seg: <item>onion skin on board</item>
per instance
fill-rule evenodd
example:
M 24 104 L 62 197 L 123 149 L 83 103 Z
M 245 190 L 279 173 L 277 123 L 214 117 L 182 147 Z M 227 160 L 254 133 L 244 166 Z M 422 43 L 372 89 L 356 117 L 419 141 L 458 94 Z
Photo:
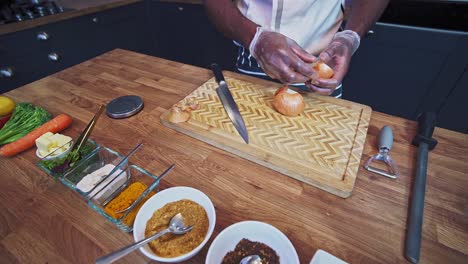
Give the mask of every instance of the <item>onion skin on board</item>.
M 182 110 L 180 107 L 176 106 L 175 106 L 171 108 L 168 118 L 169 121 L 173 123 L 178 123 L 185 122 L 190 119 L 191 114 L 186 111 Z

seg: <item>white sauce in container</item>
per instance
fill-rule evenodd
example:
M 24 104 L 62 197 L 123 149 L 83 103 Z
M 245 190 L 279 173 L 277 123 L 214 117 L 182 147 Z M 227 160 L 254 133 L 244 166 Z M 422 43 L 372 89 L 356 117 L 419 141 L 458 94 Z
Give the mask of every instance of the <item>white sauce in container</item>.
M 93 198 L 102 202 L 108 197 L 117 189 L 125 183 L 127 176 L 125 172 L 121 174 L 122 170 L 118 169 L 91 192 L 88 196 L 94 196 L 98 191 L 99 193 Z M 80 190 L 86 193 L 90 191 L 105 177 L 116 167 L 112 164 L 106 164 L 105 166 L 89 174 L 82 178 L 80 182 L 75 186 Z M 100 191 L 105 186 L 109 183 L 111 182 L 104 190 Z

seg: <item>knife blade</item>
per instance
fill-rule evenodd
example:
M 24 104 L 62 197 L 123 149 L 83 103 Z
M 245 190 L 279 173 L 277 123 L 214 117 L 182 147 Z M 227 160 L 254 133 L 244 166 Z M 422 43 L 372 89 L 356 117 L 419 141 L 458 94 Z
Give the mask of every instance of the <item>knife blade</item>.
M 238 107 L 226 83 L 221 69 L 218 64 L 214 63 L 210 66 L 213 72 L 216 80 L 219 86 L 216 90 L 217 93 L 225 110 L 232 122 L 234 126 L 240 135 L 247 144 L 249 143 L 248 133 L 243 119 L 241 115 Z

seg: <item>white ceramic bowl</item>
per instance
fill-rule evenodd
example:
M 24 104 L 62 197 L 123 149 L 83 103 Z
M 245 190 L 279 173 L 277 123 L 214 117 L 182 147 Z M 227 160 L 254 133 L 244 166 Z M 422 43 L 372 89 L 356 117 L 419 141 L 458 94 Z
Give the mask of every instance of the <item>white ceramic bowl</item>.
M 140 248 L 140 249 L 143 254 L 151 259 L 162 262 L 169 262 L 167 263 L 180 262 L 186 260 L 196 255 L 204 246 L 212 235 L 216 221 L 216 215 L 214 207 L 210 199 L 202 192 L 196 189 L 188 187 L 172 187 L 174 188 L 169 188 L 157 193 L 148 200 L 144 204 L 138 212 L 134 222 L 133 231 L 134 240 L 139 241 L 145 238 L 144 234 L 145 232 L 146 224 L 156 210 L 162 208 L 165 204 L 183 199 L 189 199 L 201 205 L 205 209 L 209 221 L 208 232 L 201 244 L 191 251 L 181 256 L 172 258 L 165 258 L 155 255 L 148 245 Z
M 68 148 L 63 152 L 57 155 L 53 155 L 53 152 L 48 154 L 47 156 L 43 156 L 39 153 L 39 149 L 36 148 L 36 156 L 41 159 L 46 160 L 51 160 L 62 157 L 66 156 L 71 150 L 72 144 L 73 143 L 69 142 Z
M 274 250 L 280 258 L 281 263 L 299 264 L 299 259 L 296 250 L 290 241 L 281 231 L 269 224 L 256 221 L 244 221 L 231 225 L 224 230 L 215 238 L 210 247 L 206 259 L 206 264 L 217 264 L 221 263 L 225 255 L 230 251 L 234 250 L 237 244 L 241 239 L 245 238 L 255 242 L 260 242 L 265 244 Z

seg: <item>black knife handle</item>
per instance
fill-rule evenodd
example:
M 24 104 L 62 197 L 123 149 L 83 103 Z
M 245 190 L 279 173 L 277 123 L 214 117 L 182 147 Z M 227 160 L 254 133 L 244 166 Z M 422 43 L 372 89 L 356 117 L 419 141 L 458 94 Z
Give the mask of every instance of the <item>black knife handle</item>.
M 425 137 L 430 138 L 432 137 L 436 124 L 436 113 L 434 112 L 425 112 L 421 114 L 421 115 L 418 119 L 419 130 L 419 134 Z
M 220 83 L 221 81 L 225 81 L 224 76 L 220 67 L 217 63 L 213 63 L 212 65 L 211 63 L 211 68 L 213 72 L 217 83 Z
M 418 121 L 418 133 L 413 140 L 412 144 L 418 146 L 419 146 L 421 142 L 429 144 L 428 145 L 430 150 L 434 149 L 437 144 L 436 140 L 432 138 L 433 133 L 436 125 L 436 121 L 437 117 L 435 112 L 424 112 L 419 116 Z

